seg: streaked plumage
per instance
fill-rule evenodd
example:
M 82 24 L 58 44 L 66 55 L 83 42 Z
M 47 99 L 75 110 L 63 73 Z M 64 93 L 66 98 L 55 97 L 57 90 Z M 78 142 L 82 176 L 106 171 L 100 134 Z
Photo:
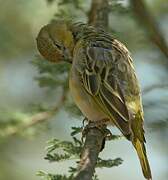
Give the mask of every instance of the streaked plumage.
M 148 179 L 151 179 L 151 174 L 149 164 L 146 156 L 146 152 L 144 144 L 145 140 L 144 136 L 143 121 L 143 112 L 141 103 L 140 90 L 130 55 L 126 47 L 122 43 L 115 39 L 114 39 L 108 34 L 102 30 L 81 23 L 59 22 L 53 22 L 46 27 L 51 30 L 47 32 L 51 42 L 58 42 L 62 44 L 62 53 L 64 56 L 64 52 L 71 52 L 68 59 L 72 59 L 72 66 L 70 74 L 70 90 L 75 102 L 82 112 L 88 119 L 90 121 L 100 121 L 104 119 L 109 119 L 109 124 L 113 124 L 118 127 L 125 137 L 132 142 L 138 154 L 141 164 L 144 176 Z M 73 42 L 74 46 L 70 48 L 65 43 L 66 31 L 60 42 L 60 37 L 61 29 L 58 25 L 63 23 L 66 27 L 67 32 L 72 34 L 68 36 L 73 38 L 72 40 L 68 39 L 68 42 Z M 42 44 L 48 43 L 46 38 L 38 36 L 37 40 L 38 48 Z M 47 49 L 43 52 L 39 48 L 40 52 L 50 61 L 50 57 L 46 53 Z M 59 56 L 53 60 L 58 62 Z M 57 54 L 58 50 L 56 45 L 55 49 Z M 42 29 L 40 33 L 44 32 Z

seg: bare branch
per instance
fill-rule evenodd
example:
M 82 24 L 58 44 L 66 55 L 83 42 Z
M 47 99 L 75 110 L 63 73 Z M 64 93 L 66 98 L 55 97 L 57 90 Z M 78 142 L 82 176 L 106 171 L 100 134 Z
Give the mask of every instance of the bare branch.
M 154 19 L 150 13 L 143 0 L 130 0 L 132 7 L 133 12 L 137 15 L 137 17 L 149 34 L 149 36 L 151 40 L 160 50 L 168 59 L 168 45 L 167 45 L 165 40 L 162 34 L 159 29 L 157 24 Z
M 55 115 L 58 111 L 63 105 L 65 101 L 66 97 L 66 91 L 64 91 L 62 97 L 61 97 L 59 102 L 54 108 L 49 111 L 41 112 L 36 114 L 29 118 L 31 119 L 27 120 L 28 123 L 25 124 L 20 126 L 21 127 L 17 127 L 17 128 L 12 130 L 8 135 L 9 136 L 15 135 L 20 132 L 25 130 L 40 123 L 45 122 Z
M 90 11 L 88 15 L 89 21 L 88 19 L 88 23 L 93 25 L 97 27 L 102 27 L 107 30 L 108 28 L 108 10 L 109 12 L 108 5 L 108 0 L 92 0 L 92 3 Z
M 162 83 L 160 84 L 155 84 L 145 88 L 146 89 L 143 89 L 142 93 L 143 95 L 148 93 L 156 89 L 161 89 L 168 88 L 168 84 L 164 84 Z

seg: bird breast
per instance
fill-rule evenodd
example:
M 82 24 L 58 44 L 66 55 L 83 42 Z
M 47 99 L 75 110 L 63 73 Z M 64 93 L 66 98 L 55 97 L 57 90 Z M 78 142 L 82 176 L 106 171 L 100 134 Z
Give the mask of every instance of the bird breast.
M 108 118 L 107 117 L 100 108 L 95 102 L 93 98 L 84 88 L 80 80 L 80 76 L 79 76 L 77 71 L 73 65 L 72 64 L 71 73 L 70 71 L 69 85 L 70 91 L 74 100 L 74 101 L 83 114 L 84 116 L 88 118 L 88 120 L 93 121 L 98 121 L 104 119 Z

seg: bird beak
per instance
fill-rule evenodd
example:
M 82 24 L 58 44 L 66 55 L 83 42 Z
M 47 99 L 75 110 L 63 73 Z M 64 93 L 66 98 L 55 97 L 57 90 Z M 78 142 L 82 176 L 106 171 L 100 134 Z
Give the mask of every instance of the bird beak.
M 64 59 L 64 61 L 71 63 L 72 63 L 72 58 L 71 54 L 67 48 L 66 47 L 63 51 Z

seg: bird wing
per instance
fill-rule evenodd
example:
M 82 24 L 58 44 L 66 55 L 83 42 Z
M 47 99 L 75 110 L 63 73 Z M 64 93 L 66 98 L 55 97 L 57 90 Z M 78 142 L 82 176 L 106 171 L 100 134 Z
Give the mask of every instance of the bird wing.
M 130 96 L 128 88 L 126 79 L 123 78 L 125 71 L 127 71 L 127 66 L 132 68 L 131 66 L 131 62 L 125 62 L 124 58 L 125 58 L 120 50 L 116 50 L 115 47 L 111 47 L 111 49 L 102 47 L 98 47 L 95 43 L 93 47 L 92 45 L 86 47 L 84 54 L 85 54 L 85 60 L 82 60 L 81 64 L 85 63 L 85 68 L 83 68 L 82 72 L 80 71 L 81 76 L 81 80 L 86 91 L 93 97 L 95 101 L 99 106 L 109 117 L 113 122 L 121 131 L 125 135 L 130 134 L 130 125 L 129 121 L 130 119 L 130 115 L 129 110 L 127 106 L 126 100 L 127 92 L 129 97 Z M 80 62 L 78 66 L 80 66 Z

